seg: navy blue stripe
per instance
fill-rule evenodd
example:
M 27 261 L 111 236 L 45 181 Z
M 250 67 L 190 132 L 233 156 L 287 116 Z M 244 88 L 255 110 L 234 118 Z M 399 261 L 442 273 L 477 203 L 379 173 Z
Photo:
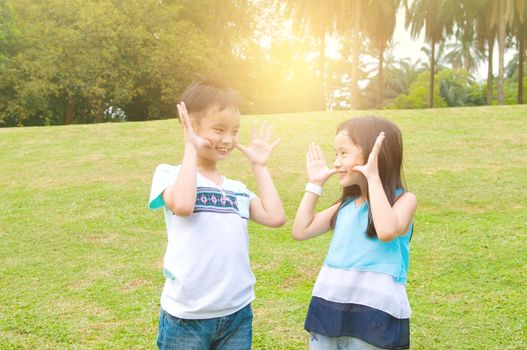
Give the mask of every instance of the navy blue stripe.
M 409 319 L 399 319 L 387 313 L 377 309 L 362 305 L 331 302 L 317 297 L 312 297 L 305 324 L 306 331 L 315 332 L 329 337 L 346 336 L 350 336 L 358 338 L 377 347 L 385 349 L 409 349 Z

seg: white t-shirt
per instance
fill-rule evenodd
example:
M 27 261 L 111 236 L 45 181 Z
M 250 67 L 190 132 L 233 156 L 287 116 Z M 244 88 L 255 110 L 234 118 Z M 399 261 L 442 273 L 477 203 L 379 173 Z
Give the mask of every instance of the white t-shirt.
M 243 183 L 225 178 L 221 188 L 198 173 L 196 201 L 193 214 L 187 217 L 181 217 L 174 214 L 166 207 L 162 197 L 163 190 L 175 183 L 180 167 L 162 164 L 155 168 L 149 202 L 149 206 L 152 210 L 163 206 L 168 239 L 167 249 L 164 258 L 164 274 L 167 278 L 161 295 L 161 307 L 170 314 L 183 319 L 201 319 L 227 316 L 239 310 L 254 300 L 253 286 L 256 280 L 250 268 L 248 235 L 247 226 L 250 200 L 256 197 Z

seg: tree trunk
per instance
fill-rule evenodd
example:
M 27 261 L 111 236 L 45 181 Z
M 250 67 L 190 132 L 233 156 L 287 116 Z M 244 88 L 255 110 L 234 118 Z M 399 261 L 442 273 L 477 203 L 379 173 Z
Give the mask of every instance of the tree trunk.
M 499 60 L 498 85 L 498 104 L 503 106 L 504 102 L 504 62 L 505 40 L 505 29 L 505 7 L 504 0 L 499 0 L 498 31 Z
M 352 108 L 358 108 L 360 103 L 360 93 L 358 85 L 360 64 L 359 60 L 360 42 L 360 22 L 361 14 L 360 1 L 358 1 L 355 10 L 354 15 L 354 19 L 352 38 L 352 55 L 351 78 L 351 104 Z
M 94 103 L 94 114 L 96 121 L 96 123 L 103 123 L 104 121 L 104 113 L 105 109 L 104 108 L 104 104 L 99 102 L 95 102 L 97 103 Z
M 381 109 L 382 109 L 382 105 L 384 101 L 384 91 L 383 87 L 384 81 L 383 76 L 384 56 L 383 58 L 384 53 L 384 49 L 379 49 L 378 68 L 378 76 L 377 95 L 376 108 Z
M 489 40 L 488 45 L 488 64 L 487 85 L 487 105 L 492 105 L 493 99 L 493 56 L 494 44 L 494 40 Z
M 525 51 L 525 39 L 519 37 L 519 58 L 518 85 L 518 99 L 517 97 L 518 104 L 522 104 L 524 103 L 523 94 L 523 81 L 524 73 Z
M 72 124 L 75 118 L 76 102 L 75 96 L 73 95 L 69 95 L 69 93 L 66 97 L 66 100 L 64 110 L 64 125 L 68 125 Z
M 434 89 L 435 67 L 435 47 L 436 43 L 433 39 L 431 44 L 430 71 L 429 91 L 429 95 L 428 108 L 433 108 L 434 104 Z
M 321 36 L 320 55 L 319 60 L 320 58 L 319 64 L 320 64 L 319 68 L 320 74 L 320 95 L 318 99 L 319 103 L 318 110 L 326 111 L 325 83 L 325 68 L 326 64 L 325 55 L 325 32 L 323 32 Z

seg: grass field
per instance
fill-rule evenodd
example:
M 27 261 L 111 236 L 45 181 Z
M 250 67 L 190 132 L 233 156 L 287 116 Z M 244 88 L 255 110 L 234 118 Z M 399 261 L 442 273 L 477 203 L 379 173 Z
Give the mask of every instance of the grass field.
M 160 295 L 163 282 L 161 271 L 166 239 L 162 213 L 146 209 L 153 168 L 160 163 L 180 163 L 183 137 L 176 120 L 151 122 L 12 129 L 0 129 L 0 349 L 151 349 L 155 347 Z M 374 113 L 396 122 L 402 130 L 405 143 L 405 171 L 408 188 L 417 195 L 419 201 L 412 244 L 408 291 L 413 313 L 411 324 L 412 349 L 527 349 L 527 106 L 503 107 L 398 111 L 381 111 Z M 257 276 L 253 349 L 305 349 L 307 337 L 303 324 L 313 285 L 330 241 L 330 234 L 306 242 L 295 242 L 290 237 L 291 224 L 306 181 L 304 163 L 307 146 L 312 141 L 320 144 L 328 159 L 332 159 L 333 135 L 338 122 L 364 112 L 335 112 L 242 117 L 241 142 L 248 143 L 251 121 L 269 120 L 275 127 L 275 134 L 283 138 L 269 164 L 288 215 L 288 223 L 280 229 L 269 229 L 250 223 L 252 268 Z M 237 151 L 219 167 L 226 176 L 239 179 L 255 190 L 249 167 L 242 155 Z M 333 178 L 320 202 L 321 209 L 339 198 L 338 182 Z

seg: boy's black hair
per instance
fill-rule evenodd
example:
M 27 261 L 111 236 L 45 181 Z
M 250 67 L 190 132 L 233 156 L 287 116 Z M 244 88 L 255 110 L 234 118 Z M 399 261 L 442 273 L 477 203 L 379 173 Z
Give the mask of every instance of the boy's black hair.
M 187 111 L 195 118 L 200 119 L 208 113 L 213 108 L 217 108 L 219 112 L 227 108 L 239 112 L 239 98 L 237 93 L 221 82 L 208 79 L 202 79 L 192 83 L 182 94 L 181 101 L 185 103 Z

